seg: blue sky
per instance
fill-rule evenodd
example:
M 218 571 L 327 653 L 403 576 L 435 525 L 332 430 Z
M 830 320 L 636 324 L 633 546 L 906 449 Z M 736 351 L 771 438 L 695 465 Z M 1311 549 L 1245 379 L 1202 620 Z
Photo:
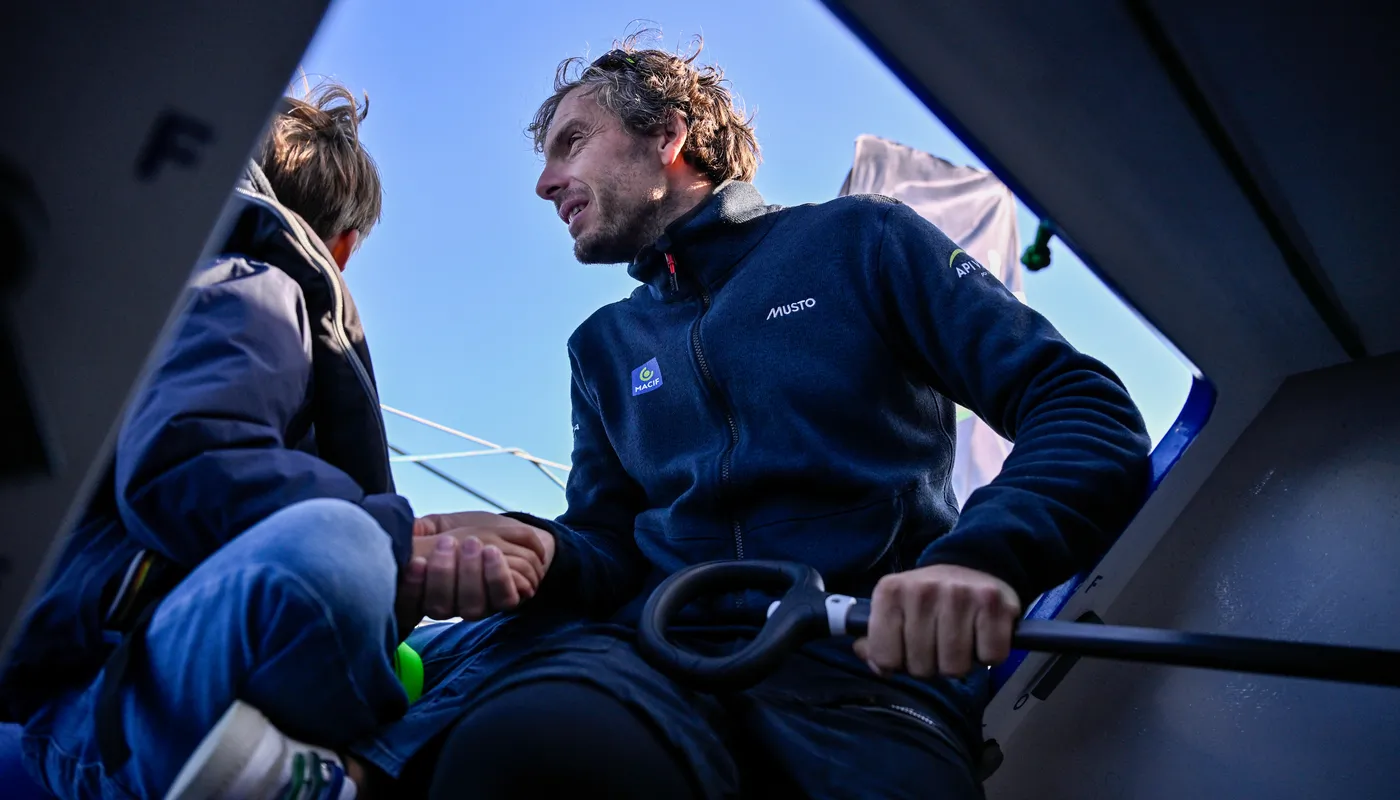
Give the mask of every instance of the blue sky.
M 345 274 L 364 318 L 384 403 L 496 442 L 567 464 L 571 445 L 566 338 L 594 309 L 628 295 L 633 285 L 621 267 L 585 267 L 573 261 L 567 229 L 532 191 L 541 166 L 522 130 L 550 89 L 555 66 L 564 56 L 602 54 L 633 20 L 650 20 L 670 48 L 704 34 L 705 60 L 720 64 L 755 118 L 764 160 L 755 183 L 769 202 L 789 205 L 835 198 L 850 165 L 856 136 L 869 132 L 965 165 L 981 163 L 815 0 L 767 0 L 534 2 L 530 4 L 337 0 L 303 62 L 308 74 L 333 77 L 370 96 L 371 110 L 361 135 L 381 168 L 385 189 L 385 216 Z M 1028 302 L 1051 319 L 1071 342 L 1114 367 L 1140 405 L 1155 440 L 1172 424 L 1189 390 L 1190 370 L 1068 251 L 1055 242 L 1051 269 L 1024 276 Z M 495 456 L 435 463 L 511 507 L 551 516 L 563 510 L 563 492 L 520 459 Z M 396 465 L 399 487 L 422 513 L 484 507 L 413 465 Z M 415 454 L 473 449 L 471 444 L 390 416 L 390 440 Z M 1021 209 L 1022 245 L 1033 235 L 1035 220 Z

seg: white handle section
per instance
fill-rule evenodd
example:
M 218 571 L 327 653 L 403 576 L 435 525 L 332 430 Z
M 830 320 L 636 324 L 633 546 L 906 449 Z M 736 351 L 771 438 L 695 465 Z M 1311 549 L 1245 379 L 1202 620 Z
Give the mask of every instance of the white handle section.
M 769 606 L 766 614 L 766 618 L 771 618 L 777 610 L 781 604 L 781 600 L 774 600 Z
M 857 599 L 844 595 L 834 594 L 827 597 L 825 604 L 831 636 L 843 636 L 847 634 L 846 626 L 848 614 Z

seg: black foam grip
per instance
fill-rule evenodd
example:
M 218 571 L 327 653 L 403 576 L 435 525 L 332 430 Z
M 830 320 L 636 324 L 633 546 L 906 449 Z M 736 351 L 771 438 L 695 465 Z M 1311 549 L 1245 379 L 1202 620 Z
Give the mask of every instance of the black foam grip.
M 846 619 L 846 634 L 858 637 L 865 636 L 868 630 L 871 608 L 870 599 L 858 598 L 848 609 Z
M 776 668 L 783 657 L 797 645 L 828 633 L 820 575 L 810 567 L 790 562 L 768 561 L 719 561 L 692 566 L 674 573 L 658 586 L 644 606 L 638 632 L 638 650 L 657 670 L 693 688 L 710 691 L 738 691 L 757 684 Z M 689 603 L 707 596 L 750 589 L 786 592 L 776 612 L 769 618 L 752 643 L 737 652 L 723 656 L 705 656 L 683 648 L 670 641 L 666 630 Z

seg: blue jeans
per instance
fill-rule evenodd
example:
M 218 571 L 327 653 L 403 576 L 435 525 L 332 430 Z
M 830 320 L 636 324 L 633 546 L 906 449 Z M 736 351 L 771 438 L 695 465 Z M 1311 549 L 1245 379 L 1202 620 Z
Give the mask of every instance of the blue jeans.
M 145 659 L 128 672 L 121 687 L 124 728 L 133 755 L 119 770 L 107 774 L 99 758 L 92 712 L 100 682 L 70 693 L 41 710 L 26 727 L 24 746 L 31 769 L 38 768 L 50 791 L 62 798 L 162 797 L 190 754 L 236 698 L 261 710 L 283 732 L 303 741 L 338 750 L 404 713 L 408 701 L 388 658 L 397 632 L 393 610 L 398 576 L 387 533 L 364 511 L 351 503 L 330 499 L 307 501 L 285 508 L 240 535 L 205 560 L 162 601 L 150 621 Z

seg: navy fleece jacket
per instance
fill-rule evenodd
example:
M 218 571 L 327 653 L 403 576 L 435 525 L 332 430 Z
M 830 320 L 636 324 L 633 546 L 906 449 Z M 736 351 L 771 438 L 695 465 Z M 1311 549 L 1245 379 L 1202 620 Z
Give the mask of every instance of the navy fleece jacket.
M 748 183 L 728 182 L 642 253 L 628 271 L 642 283 L 628 299 L 599 309 L 569 339 L 575 445 L 565 513 L 555 522 L 526 518 L 556 534 L 556 558 L 534 602 L 578 607 L 633 623 L 649 588 L 680 567 L 714 559 L 785 559 L 808 563 L 823 573 L 829 590 L 867 596 L 884 574 L 934 564 L 959 564 L 1001 577 L 1026 602 L 1096 562 L 1138 510 L 1148 489 L 1148 440 L 1142 418 L 1121 383 L 1105 365 L 1077 351 L 1038 313 L 1018 301 L 983 267 L 909 207 L 888 198 L 863 196 L 792 208 L 769 207 Z M 959 515 L 951 485 L 956 403 L 967 407 L 1015 444 L 998 478 L 972 495 Z

